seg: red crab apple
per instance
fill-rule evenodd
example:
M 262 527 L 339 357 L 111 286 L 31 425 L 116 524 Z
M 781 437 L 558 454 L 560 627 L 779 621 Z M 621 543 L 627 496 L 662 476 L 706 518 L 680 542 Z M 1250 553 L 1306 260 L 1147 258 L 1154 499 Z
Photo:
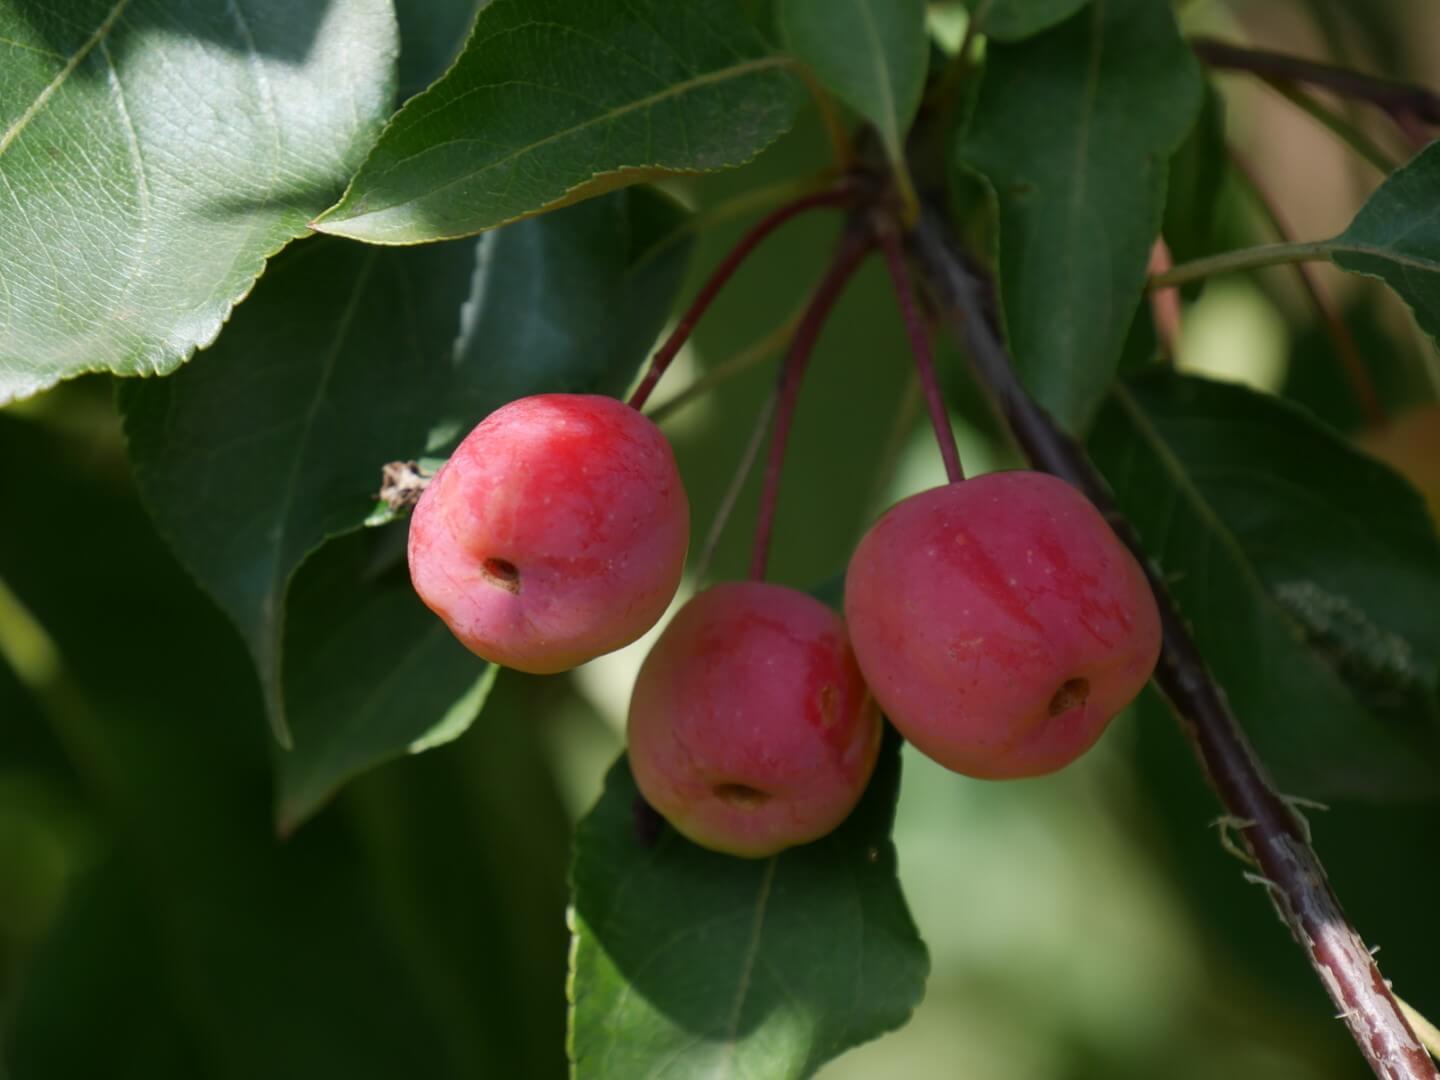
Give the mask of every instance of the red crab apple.
M 1087 498 L 1059 479 L 1035 471 L 990 473 L 923 492 L 890 508 L 862 539 L 847 568 L 845 614 L 860 667 L 886 715 L 919 750 L 953 771 L 996 780 L 1042 775 L 1064 767 L 1095 743 L 1112 717 L 1137 696 L 1156 664 L 1160 645 L 1159 611 L 1140 567 Z
M 421 496 L 410 522 L 408 556 L 413 585 L 423 602 L 438 614 L 466 647 L 487 660 L 534 674 L 556 673 L 633 642 L 657 622 L 678 588 L 689 539 L 688 503 L 670 446 L 654 423 L 617 399 L 593 395 L 545 394 L 515 400 L 490 414 L 464 439 Z
M 633 691 L 628 723 L 629 761 L 641 794 L 680 832 L 704 847 L 736 855 L 759 858 L 820 837 L 837 827 L 855 806 L 874 768 L 881 730 L 879 714 L 860 674 L 840 616 L 809 595 L 785 587 L 757 582 L 732 582 L 714 586 L 691 599 L 666 628 L 644 662 Z

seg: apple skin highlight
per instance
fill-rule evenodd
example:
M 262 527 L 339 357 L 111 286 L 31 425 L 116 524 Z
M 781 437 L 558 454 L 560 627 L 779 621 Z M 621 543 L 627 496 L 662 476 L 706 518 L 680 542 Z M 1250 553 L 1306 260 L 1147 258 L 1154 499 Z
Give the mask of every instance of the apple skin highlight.
M 858 801 L 875 766 L 882 722 L 852 654 L 841 617 L 811 596 L 781 585 L 730 581 L 697 594 L 672 620 L 644 662 L 633 692 L 628 721 L 629 760 L 642 795 L 681 833 L 709 849 L 749 857 L 763 857 L 828 834 L 845 819 Z
M 893 506 L 867 533 L 852 556 L 846 579 L 845 612 L 856 655 L 872 690 L 889 719 L 919 750 L 953 771 L 990 780 L 1050 774 L 1080 756 L 1097 741 L 1112 718 L 1136 697 L 1157 663 L 1161 639 L 1158 610 L 1141 568 L 1088 499 L 1063 481 L 1035 471 L 995 472 L 922 492 Z
M 408 552 L 412 581 L 418 594 L 471 652 L 498 664 L 539 675 L 560 672 L 633 642 L 658 621 L 678 588 L 689 538 L 688 502 L 670 445 L 654 423 L 619 400 L 595 395 L 547 394 L 518 399 L 490 414 L 464 439 L 421 496 L 411 519 Z

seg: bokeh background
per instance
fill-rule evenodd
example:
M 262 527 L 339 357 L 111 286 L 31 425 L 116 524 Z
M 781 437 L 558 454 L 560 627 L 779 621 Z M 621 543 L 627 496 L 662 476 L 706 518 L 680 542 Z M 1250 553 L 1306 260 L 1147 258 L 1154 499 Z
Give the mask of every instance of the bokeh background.
M 272 828 L 269 747 L 258 690 L 239 639 L 172 558 L 148 521 L 131 485 L 109 379 L 84 378 L 0 415 L 0 1077 L 540 1077 L 564 1075 L 565 871 L 571 825 L 596 798 L 604 769 L 621 749 L 628 691 L 649 639 L 561 678 L 502 677 L 480 721 L 455 744 L 372 772 L 282 844 Z M 996 785 L 950 775 L 908 750 L 896 831 L 903 885 L 934 962 L 927 996 L 909 1026 L 827 1065 L 824 1080 L 888 1076 L 1006 1080 L 1229 1076 L 1328 1080 L 1368 1075 L 1302 958 L 1243 865 L 1222 847 L 1215 805 L 1172 718 L 1149 692 L 1085 760 L 1054 778 Z M 890 502 L 944 479 L 909 372 L 902 329 L 878 265 L 853 284 L 819 345 L 793 435 L 771 565 L 775 580 L 810 588 L 840 573 L 859 533 Z M 755 347 L 794 314 L 829 253 L 837 223 L 816 214 L 786 227 L 720 298 L 654 401 L 745 354 L 759 359 L 667 417 L 691 497 L 698 548 L 735 471 L 775 370 Z M 1307 813 L 1336 889 L 1402 995 L 1432 1017 L 1440 1015 L 1440 803 L 1336 806 Z M 1181 367 L 1291 396 L 1357 438 L 1362 424 L 1327 334 L 1286 268 L 1214 282 L 1186 311 L 1177 355 Z M 1440 86 L 1440 7 L 1429 0 L 1198 0 L 1180 7 L 1188 28 Z M 1301 239 L 1338 233 L 1380 176 L 1295 107 L 1244 76 L 1220 76 L 1227 136 Z M 1322 270 L 1323 286 L 1344 313 L 1382 398 L 1393 407 L 1440 397 L 1436 356 L 1383 287 Z M 751 220 L 728 212 L 736 195 L 808 170 L 828 152 L 814 116 L 750 167 L 672 187 L 705 217 L 686 296 Z M 957 354 L 941 356 L 962 452 L 972 473 L 1018 463 L 989 420 Z M 1274 239 L 1245 185 L 1229 177 L 1213 244 L 1234 248 Z M 757 490 L 747 484 L 705 580 L 744 575 Z M 347 539 L 338 558 L 381 558 L 394 536 Z M 937 34 L 963 31 L 956 5 L 935 5 Z M 1351 109 L 1355 121 L 1387 138 L 1376 117 Z

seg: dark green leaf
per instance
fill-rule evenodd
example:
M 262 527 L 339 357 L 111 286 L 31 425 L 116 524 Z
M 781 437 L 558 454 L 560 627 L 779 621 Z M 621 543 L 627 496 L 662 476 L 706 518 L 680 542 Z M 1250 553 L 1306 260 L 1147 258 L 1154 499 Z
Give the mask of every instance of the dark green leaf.
M 515 397 L 545 391 L 622 392 L 669 311 L 685 252 L 679 209 L 652 191 L 637 189 L 466 242 L 387 252 L 328 238 L 300 246 L 278 263 L 214 348 L 172 379 L 124 384 L 121 400 L 137 476 L 158 523 L 186 564 L 240 628 L 257 663 L 276 732 L 285 732 L 280 663 L 286 589 L 296 566 L 325 539 L 358 528 L 371 510 L 383 463 L 443 453 L 487 413 Z M 423 731 L 440 718 L 414 721 Z
M 986 35 L 995 41 L 1014 42 L 1033 35 L 1069 18 L 1085 4 L 1088 0 L 965 0 L 974 15 L 978 11 L 984 16 L 980 27 Z
M 598 0 L 578 5 L 560 0 L 494 0 L 481 11 L 470 39 L 455 66 L 433 87 L 407 104 L 391 123 L 340 203 L 320 217 L 317 229 L 375 243 L 411 243 L 466 236 L 664 173 L 712 171 L 746 162 L 791 125 L 799 93 L 784 59 L 766 54 L 764 42 L 733 0 Z
M 103 370 L 132 375 L 169 372 L 214 338 L 233 307 L 252 287 L 268 256 L 307 230 L 307 221 L 332 201 L 359 164 L 392 106 L 396 36 L 394 16 L 385 0 L 285 4 L 203 0 L 178 5 L 167 0 L 0 0 L 0 241 L 7 258 L 0 293 L 0 403 L 23 397 L 81 372 Z
M 396 13 L 400 31 L 399 96 L 403 101 L 425 89 L 449 67 L 459 52 L 483 0 L 396 0 Z
M 1101 0 L 1062 25 L 1017 45 L 993 45 L 989 50 L 979 103 L 958 149 L 959 161 L 985 175 L 997 194 L 1000 209 L 999 270 L 1001 302 L 1008 334 L 1023 379 L 1034 394 L 1067 428 L 1082 428 L 1098 406 L 1114 374 L 1131 317 L 1142 293 L 1150 248 L 1161 224 L 1168 160 L 1190 129 L 1200 104 L 1202 85 L 1195 58 L 1178 33 L 1169 5 L 1148 0 Z
M 820 82 L 837 98 L 875 126 L 892 161 L 903 162 L 905 135 L 920 103 L 928 59 L 924 0 L 782 0 L 778 17 L 787 48 L 814 71 Z
M 1440 771 L 1440 709 L 1437 705 L 1437 672 L 1440 668 L 1440 546 L 1414 489 L 1289 404 L 1238 387 L 1159 372 L 1117 386 L 1096 427 L 1091 450 L 1172 586 L 1173 593 L 1252 741 L 1286 790 L 1317 796 L 1384 798 L 1434 796 Z
M 1171 159 L 1164 213 L 1163 234 L 1175 262 L 1180 263 L 1214 253 L 1218 205 L 1228 166 L 1224 127 L 1224 105 L 1218 93 L 1207 84 L 1200 114 L 1190 133 Z
M 1434 339 L 1440 340 L 1440 141 L 1436 141 L 1394 173 L 1371 195 L 1347 229 L 1332 242 L 1332 256 L 1337 265 L 1348 271 L 1380 278 L 1396 291 L 1413 310 L 1418 324 Z
M 389 758 L 436 747 L 462 734 L 483 706 L 498 670 L 467 651 L 416 596 L 403 564 L 404 526 L 396 526 L 385 534 L 349 536 L 319 551 L 298 575 L 287 604 L 285 706 L 294 733 L 294 750 L 276 754 L 277 820 L 282 833 L 290 833 L 351 777 Z
M 570 1050 L 578 1080 L 711 1076 L 798 1077 L 811 1075 L 825 1060 L 904 1023 L 921 996 L 929 962 L 900 892 L 890 832 L 899 780 L 898 739 L 888 738 L 868 792 L 852 816 L 831 836 L 766 860 L 745 860 L 711 853 L 690 843 L 666 826 L 652 846 L 644 840 L 633 816 L 638 792 L 623 757 L 611 770 L 601 800 L 580 825 L 572 874 L 574 894 Z
M 547 770 L 533 695 L 499 685 L 488 710 L 495 723 L 438 752 L 398 762 L 357 787 L 353 798 L 283 844 L 274 838 L 268 758 L 250 664 L 233 633 L 156 537 L 126 480 L 123 460 L 98 460 L 81 438 L 68 443 L 0 412 L 0 460 L 26 462 L 6 488 L 32 512 L 24 529 L 0 529 L 0 573 L 51 637 L 71 689 L 68 712 L 56 719 L 109 859 L 75 890 L 31 968 L 17 1008 L 5 1015 L 4 1035 L 17 1078 L 118 1077 L 128 1080 L 236 1080 L 240 1078 L 563 1077 L 564 874 L 567 825 Z

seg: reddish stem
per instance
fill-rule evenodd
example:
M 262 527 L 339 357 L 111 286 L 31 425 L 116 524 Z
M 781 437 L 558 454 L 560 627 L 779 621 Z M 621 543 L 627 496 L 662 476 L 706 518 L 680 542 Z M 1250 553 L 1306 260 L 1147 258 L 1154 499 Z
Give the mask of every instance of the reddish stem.
M 954 483 L 965 479 L 957 444 L 937 377 L 928 328 L 921 317 L 914 296 L 912 284 L 899 238 L 892 228 L 882 225 L 877 232 L 905 326 L 937 442 L 949 482 Z
M 853 220 L 845 232 L 826 272 L 805 309 L 785 357 L 779 379 L 779 395 L 757 520 L 750 572 L 751 579 L 764 580 L 773 530 L 784 457 L 802 380 L 821 330 L 846 284 L 874 245 L 870 229 Z
M 1362 415 L 1370 426 L 1379 426 L 1386 421 L 1386 413 L 1352 334 L 1322 286 L 1312 266 L 1298 262 L 1291 264 L 1304 292 L 1325 325 Z M 1277 205 L 1268 195 L 1255 172 L 1248 162 L 1232 149 L 1230 153 L 1231 162 L 1244 179 L 1257 204 L 1269 222 L 1277 237 L 1284 242 L 1293 242 L 1295 237 Z
M 653 356 L 646 375 L 629 399 L 629 404 L 637 410 L 643 407 L 663 374 L 690 336 L 698 322 L 717 295 L 737 269 L 763 240 L 787 221 L 807 210 L 818 207 L 847 205 L 855 199 L 855 191 L 849 186 L 840 186 L 800 197 L 776 209 L 752 227 L 731 250 L 715 269 L 669 336 Z
M 915 253 L 947 324 L 967 343 L 975 370 L 1025 454 L 1035 466 L 1069 481 L 1093 501 L 1141 563 L 1162 614 L 1163 646 L 1154 680 L 1168 698 L 1215 791 L 1255 859 L 1274 906 L 1303 950 L 1374 1074 L 1382 1080 L 1440 1080 L 1440 1073 L 1408 1024 L 1364 941 L 1346 917 L 1299 819 L 1268 778 L 1195 643 L 1162 578 L 1083 449 L 1023 390 L 991 319 L 985 285 L 960 252 L 948 226 L 937 212 L 928 211 L 914 234 Z

